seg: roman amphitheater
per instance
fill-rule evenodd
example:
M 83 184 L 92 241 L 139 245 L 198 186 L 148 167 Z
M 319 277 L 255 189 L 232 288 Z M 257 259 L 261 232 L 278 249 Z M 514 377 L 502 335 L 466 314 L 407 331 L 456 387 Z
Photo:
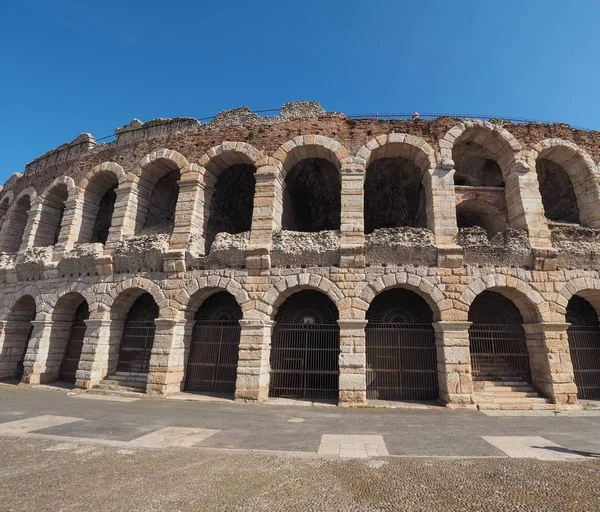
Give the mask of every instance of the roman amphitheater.
M 325 111 L 313 101 L 285 104 L 275 116 L 261 116 L 244 108 L 222 112 L 205 124 L 192 118 L 137 120 L 115 131 L 115 139 L 98 145 L 89 133 L 46 153 L 9 178 L 0 193 L 0 379 L 29 385 L 63 380 L 88 393 L 139 392 L 158 396 L 185 392 L 234 397 L 245 402 L 290 398 L 350 404 L 433 401 L 454 408 L 509 409 L 580 408 L 583 400 L 600 399 L 600 169 L 600 132 L 573 129 L 566 125 L 452 118 L 359 119 Z

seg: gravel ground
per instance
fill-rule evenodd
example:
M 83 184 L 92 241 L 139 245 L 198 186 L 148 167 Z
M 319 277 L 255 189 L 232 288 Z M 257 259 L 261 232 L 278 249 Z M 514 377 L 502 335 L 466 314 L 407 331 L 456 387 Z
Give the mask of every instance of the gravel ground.
M 74 442 L 0 437 L 0 511 L 69 511 L 74 510 L 97 511 L 278 510 L 425 510 L 429 511 L 476 510 L 529 510 L 576 511 L 600 509 L 600 459 L 570 462 L 549 462 L 524 459 L 490 458 L 453 459 L 429 458 L 390 458 L 342 460 L 247 453 L 215 453 L 193 449 L 126 449 Z

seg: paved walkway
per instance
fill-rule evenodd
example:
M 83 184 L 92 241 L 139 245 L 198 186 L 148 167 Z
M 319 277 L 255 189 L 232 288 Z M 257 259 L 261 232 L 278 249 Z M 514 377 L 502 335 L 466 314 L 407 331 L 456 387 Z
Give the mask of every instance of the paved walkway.
M 600 411 L 583 411 L 546 415 L 495 416 L 475 411 L 452 411 L 441 408 L 419 409 L 395 409 L 277 406 L 226 402 L 206 402 L 154 399 L 123 399 L 107 396 L 80 395 L 70 396 L 66 390 L 35 389 L 12 386 L 0 386 L 0 437 L 22 437 L 111 446 L 124 449 L 184 447 L 214 451 L 265 452 L 307 457 L 362 458 L 395 456 L 531 458 L 545 460 L 568 460 L 600 457 Z

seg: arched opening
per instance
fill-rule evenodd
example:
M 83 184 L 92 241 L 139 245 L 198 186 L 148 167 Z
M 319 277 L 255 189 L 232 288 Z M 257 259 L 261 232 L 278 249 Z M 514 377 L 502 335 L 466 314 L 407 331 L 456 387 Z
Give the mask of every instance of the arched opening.
M 578 210 L 577 200 L 571 179 L 565 169 L 560 165 L 550 160 L 543 158 L 539 158 L 536 163 L 536 169 L 538 176 L 539 188 L 546 218 L 551 221 L 573 223 L 580 223 L 579 208 Z
M 7 317 L 7 321 L 4 330 L 4 335 L 0 347 L 0 379 L 21 379 L 24 371 L 24 361 L 28 346 L 33 330 L 33 326 L 31 322 L 35 319 L 36 313 L 36 309 L 35 300 L 27 294 L 16 301 Z
M 568 302 L 566 314 L 566 321 L 571 324 L 567 331 L 571 357 L 573 366 L 578 399 L 600 399 L 600 327 L 597 313 L 593 306 L 586 300 L 580 296 L 574 295 Z
M 111 225 L 116 201 L 116 190 L 118 186 L 118 178 L 113 172 L 107 171 L 96 173 L 89 181 L 85 193 L 81 228 L 78 243 L 106 243 Z
M 208 254 L 217 234 L 222 233 L 237 234 L 250 231 L 251 227 L 255 186 L 255 175 L 256 169 L 254 165 L 245 163 L 232 165 L 220 171 L 214 186 L 214 194 L 209 198 L 210 204 L 208 219 L 205 235 L 206 254 Z
M 338 312 L 336 306 L 326 295 L 314 290 L 302 290 L 287 298 L 280 307 L 275 319 L 276 323 L 273 333 L 270 358 L 271 371 L 269 397 L 286 397 L 316 399 L 337 399 L 339 386 L 339 358 L 340 344 L 339 339 Z
M 452 156 L 455 163 L 454 185 L 459 186 L 488 187 L 505 187 L 501 168 L 490 151 L 485 147 L 470 140 L 467 140 L 454 145 L 452 152 Z
M 127 314 L 123 328 L 119 350 L 118 362 L 116 371 L 130 374 L 140 373 L 147 374 L 149 370 L 149 362 L 155 334 L 156 326 L 155 321 L 159 314 L 159 308 L 154 299 L 149 293 L 143 293 L 133 303 Z
M 376 229 L 408 226 L 408 227 L 427 227 L 425 191 L 422 182 L 422 173 L 418 166 L 411 160 L 403 158 L 381 158 L 370 163 L 367 169 L 364 190 L 365 235 L 371 233 Z
M 14 253 L 18 251 L 23 241 L 25 231 L 28 219 L 28 213 L 31 208 L 31 201 L 29 195 L 23 195 L 15 202 L 9 210 L 2 226 L 0 245 L 0 252 Z
M 437 400 L 439 396 L 435 334 L 432 324 L 433 314 L 426 301 L 414 292 L 404 289 L 394 289 L 383 292 L 374 298 L 367 312 L 366 343 L 366 360 L 367 398 L 385 400 Z
M 475 200 L 467 200 L 456 205 L 457 225 L 459 229 L 476 227 L 480 227 L 485 230 L 487 237 L 491 239 L 496 234 L 502 232 L 506 229 L 506 221 L 505 216 L 490 204 Z
M 187 363 L 184 390 L 189 391 L 224 394 L 233 394 L 235 390 L 241 328 L 239 321 L 242 317 L 241 307 L 230 293 L 223 291 L 214 294 L 205 300 L 196 313 Z
M 68 198 L 68 192 L 66 184 L 62 183 L 51 188 L 45 195 L 42 201 L 42 206 L 34 240 L 34 247 L 40 247 L 52 246 L 58 243 L 65 209 L 65 202 Z
M 1 231 L 5 216 L 7 214 L 10 204 L 10 198 L 6 196 L 0 202 L 0 233 L 2 232 Z
M 54 309 L 52 316 L 53 325 L 51 330 L 49 348 L 43 380 L 48 381 L 57 379 L 64 382 L 74 383 L 82 351 L 86 328 L 85 320 L 89 319 L 89 309 L 86 300 L 78 293 L 73 292 L 65 295 L 59 299 Z
M 480 381 L 531 382 L 531 375 L 528 352 L 525 334 L 523 327 L 523 318 L 517 306 L 510 300 L 499 293 L 491 291 L 484 291 L 475 298 L 469 310 L 468 319 L 472 324 L 469 329 L 470 350 L 473 380 Z
M 305 232 L 315 232 L 327 230 L 339 230 L 341 221 L 341 186 L 340 173 L 335 164 L 322 158 L 306 158 L 295 164 L 286 174 L 283 187 L 283 210 L 282 229 L 287 230 Z

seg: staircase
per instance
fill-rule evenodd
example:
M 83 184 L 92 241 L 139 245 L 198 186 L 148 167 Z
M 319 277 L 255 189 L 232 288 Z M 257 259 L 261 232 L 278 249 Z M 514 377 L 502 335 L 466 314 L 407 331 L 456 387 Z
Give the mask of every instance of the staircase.
M 512 378 L 497 378 L 494 380 L 480 380 L 474 381 L 475 399 L 478 409 L 483 410 L 555 410 L 556 406 L 549 400 L 540 396 L 539 394 L 530 384 L 523 380 Z
M 136 373 L 120 372 L 118 371 L 107 377 L 102 381 L 91 389 L 87 391 L 88 394 L 109 395 L 115 395 L 127 397 L 134 397 L 139 398 L 145 393 L 148 373 Z

